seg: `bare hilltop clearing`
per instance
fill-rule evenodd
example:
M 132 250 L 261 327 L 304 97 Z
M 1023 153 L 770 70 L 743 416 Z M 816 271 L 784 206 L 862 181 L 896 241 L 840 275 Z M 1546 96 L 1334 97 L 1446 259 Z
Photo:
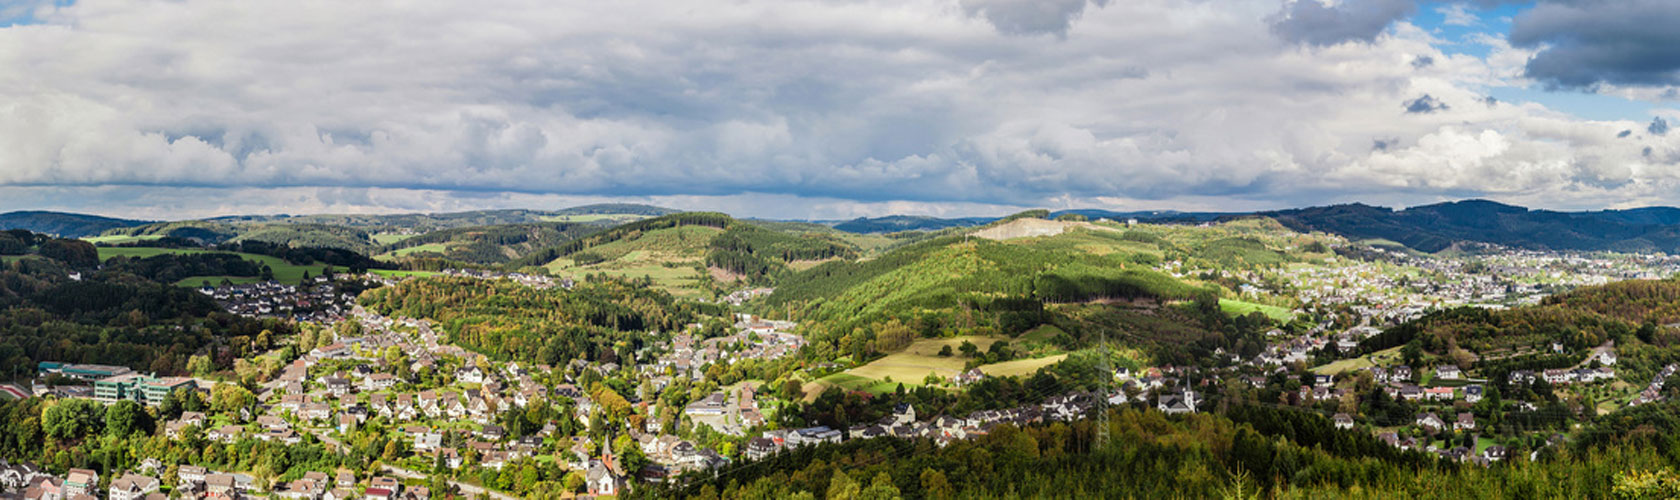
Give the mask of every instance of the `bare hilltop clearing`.
M 977 231 L 973 235 L 977 237 L 1000 241 L 1013 239 L 1059 235 L 1073 228 L 1083 228 L 1093 230 L 1118 231 L 1117 229 L 1098 225 L 1087 222 L 1059 221 L 1034 218 L 1021 218 Z

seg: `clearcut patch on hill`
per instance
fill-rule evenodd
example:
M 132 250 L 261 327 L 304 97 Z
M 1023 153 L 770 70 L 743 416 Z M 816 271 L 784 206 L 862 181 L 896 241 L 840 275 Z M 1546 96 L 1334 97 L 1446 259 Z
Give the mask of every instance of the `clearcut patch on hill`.
M 1114 231 L 1115 229 L 1085 222 L 1059 221 L 1031 218 L 1022 218 L 977 231 L 972 235 L 977 237 L 1000 241 L 1011 239 L 1059 235 L 1073 228 L 1081 228 Z

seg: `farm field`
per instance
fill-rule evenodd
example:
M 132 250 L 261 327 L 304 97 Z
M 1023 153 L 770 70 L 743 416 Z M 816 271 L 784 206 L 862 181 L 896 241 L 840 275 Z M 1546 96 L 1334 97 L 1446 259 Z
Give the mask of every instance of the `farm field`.
M 276 257 L 244 253 L 234 253 L 244 258 L 269 266 L 276 280 L 285 283 L 298 283 L 306 272 L 318 272 L 319 268 L 292 264 Z M 98 250 L 101 261 L 120 256 L 145 258 L 169 253 L 182 254 L 215 253 L 233 253 L 231 252 L 215 252 L 199 249 L 133 248 L 100 247 Z M 196 287 L 202 285 L 203 281 L 210 280 L 212 285 L 219 284 L 224 277 L 237 284 L 246 283 L 253 283 L 258 280 L 254 277 L 193 276 L 177 281 L 176 286 Z
M 1021 359 L 979 366 L 979 370 L 989 376 L 999 377 L 1016 376 L 1025 376 L 1033 374 L 1043 367 L 1052 365 L 1066 358 L 1066 353 L 1057 355 L 1026 359 Z

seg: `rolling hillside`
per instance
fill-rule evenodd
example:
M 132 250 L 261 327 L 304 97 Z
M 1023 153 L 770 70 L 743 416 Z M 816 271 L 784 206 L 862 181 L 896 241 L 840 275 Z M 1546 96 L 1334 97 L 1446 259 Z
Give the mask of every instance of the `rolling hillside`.
M 544 248 L 557 246 L 601 230 L 601 226 L 595 224 L 550 222 L 466 227 L 440 230 L 401 239 L 380 248 L 380 258 L 390 260 L 412 256 L 421 257 L 434 256 L 456 261 L 478 264 L 499 264 L 523 257 Z
M 839 257 L 853 258 L 859 255 L 858 247 L 837 236 L 823 232 L 800 232 L 804 227 L 794 224 L 770 230 L 758 223 L 747 223 L 718 213 L 681 213 L 636 221 L 587 235 L 565 244 L 533 252 L 509 263 L 509 267 L 541 266 L 556 274 L 574 276 L 601 274 L 634 278 L 651 278 L 662 287 L 677 294 L 694 296 L 715 290 L 716 283 L 736 282 L 762 284 L 769 283 L 799 263 Z
M 112 229 L 132 227 L 147 224 L 145 221 L 121 219 L 90 215 L 39 211 L 19 211 L 0 214 L 0 229 L 21 229 L 68 238 L 77 238 L 98 235 Z
M 337 248 L 366 254 L 371 252 L 378 246 L 366 231 L 351 227 L 322 224 L 306 224 L 275 222 L 234 224 L 230 223 L 198 221 L 164 222 L 108 231 L 102 235 L 109 241 L 121 241 L 126 237 L 141 239 L 160 237 L 170 237 L 194 240 L 206 244 L 253 241 L 295 247 Z
M 595 204 L 556 210 L 500 209 L 445 213 L 375 214 L 272 215 L 268 216 L 245 215 L 210 218 L 203 221 L 230 224 L 256 224 L 267 223 L 314 224 L 365 228 L 375 232 L 386 232 L 400 230 L 412 233 L 423 233 L 436 230 L 466 227 L 523 224 L 542 222 L 585 222 L 590 221 L 621 222 L 676 213 L 673 209 L 637 204 Z
M 1522 248 L 1562 250 L 1600 250 L 1650 252 L 1680 252 L 1680 209 L 1662 207 L 1588 212 L 1565 212 L 1529 209 L 1482 200 L 1466 200 L 1397 210 L 1360 204 L 1328 206 L 1259 213 L 1298 230 L 1319 230 L 1344 235 L 1351 239 L 1383 239 L 1395 241 L 1417 250 L 1436 252 L 1462 241 L 1482 242 Z

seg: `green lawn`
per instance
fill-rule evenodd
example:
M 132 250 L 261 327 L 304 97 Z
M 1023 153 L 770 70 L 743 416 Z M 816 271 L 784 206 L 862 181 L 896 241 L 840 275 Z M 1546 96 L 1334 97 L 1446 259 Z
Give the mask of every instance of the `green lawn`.
M 1287 322 L 1293 320 L 1293 315 L 1289 309 L 1277 306 L 1267 305 L 1232 299 L 1220 299 L 1221 309 L 1228 314 L 1236 316 L 1245 315 L 1257 311 L 1279 322 Z
M 318 273 L 321 267 L 295 265 L 276 257 L 245 253 L 235 253 L 243 258 L 270 266 L 276 280 L 285 283 L 299 283 L 305 273 Z M 234 253 L 232 252 L 215 252 L 199 249 L 148 248 L 144 247 L 125 248 L 102 247 L 98 249 L 99 257 L 102 261 L 118 256 L 144 258 L 167 254 Z M 212 280 L 212 285 L 219 284 L 224 276 L 196 276 L 183 279 L 176 283 L 178 286 L 197 287 L 206 279 Z M 257 281 L 255 277 L 226 277 L 231 281 L 238 283 L 251 283 Z

